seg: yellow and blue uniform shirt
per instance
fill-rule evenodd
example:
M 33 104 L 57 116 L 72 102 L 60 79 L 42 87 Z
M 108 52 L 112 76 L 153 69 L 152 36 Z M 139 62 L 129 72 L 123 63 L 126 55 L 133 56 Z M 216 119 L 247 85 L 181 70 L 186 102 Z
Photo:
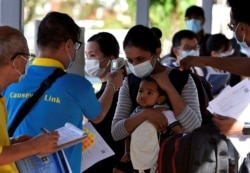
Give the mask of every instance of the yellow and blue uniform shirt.
M 90 120 L 95 118 L 101 113 L 101 106 L 96 97 L 91 83 L 85 78 L 75 74 L 65 74 L 56 80 L 48 90 L 44 94 L 33 107 L 14 133 L 14 137 L 23 134 L 34 136 L 41 133 L 41 127 L 51 130 L 57 129 L 62 126 L 67 122 L 72 123 L 82 130 L 82 125 L 83 115 Z M 18 83 L 10 85 L 3 93 L 6 98 L 6 103 L 9 114 L 8 126 L 12 122 L 19 109 L 27 99 L 31 97 L 34 92 L 38 89 L 42 81 L 46 79 L 56 68 L 63 68 L 63 65 L 57 60 L 46 58 L 36 58 L 28 68 L 27 73 L 23 79 Z M 80 172 L 81 152 L 81 148 L 82 144 L 78 144 L 64 150 L 73 172 Z

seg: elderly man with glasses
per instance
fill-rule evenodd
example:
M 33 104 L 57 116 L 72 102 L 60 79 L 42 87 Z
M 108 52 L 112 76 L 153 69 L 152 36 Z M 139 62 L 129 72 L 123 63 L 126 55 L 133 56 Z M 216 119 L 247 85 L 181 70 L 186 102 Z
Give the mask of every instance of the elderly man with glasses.
M 56 151 L 58 138 L 59 136 L 57 132 L 52 132 L 49 134 L 45 134 L 37 136 L 33 138 L 29 136 L 21 134 L 22 136 L 10 139 L 8 135 L 6 122 L 8 117 L 5 105 L 5 98 L 0 94 L 0 155 L 0 172 L 6 172 L 17 173 L 18 170 L 14 162 L 25 157 L 40 153 L 50 153 Z M 6 87 L 12 83 L 18 82 L 20 76 L 25 73 L 25 67 L 30 56 L 26 39 L 21 32 L 11 27 L 7 26 L 0 26 L 0 84 L 0 91 L 2 92 Z

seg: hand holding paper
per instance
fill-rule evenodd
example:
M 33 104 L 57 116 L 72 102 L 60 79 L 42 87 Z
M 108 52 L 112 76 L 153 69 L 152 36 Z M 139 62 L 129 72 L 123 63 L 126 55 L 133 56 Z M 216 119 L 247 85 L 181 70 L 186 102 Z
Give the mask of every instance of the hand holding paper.
M 59 128 L 54 131 L 57 131 L 59 134 L 59 139 L 57 143 L 58 149 L 59 150 L 66 148 L 79 143 L 86 137 L 87 137 L 87 134 L 83 131 L 72 124 L 67 122 L 64 126 Z M 43 128 L 41 128 L 44 133 L 50 133 L 47 129 Z M 46 155 L 38 154 L 38 157 L 42 157 Z
M 241 134 L 242 128 L 242 122 L 250 122 L 250 83 L 249 79 L 245 79 L 233 87 L 228 87 L 214 99 L 209 102 L 208 110 L 212 113 L 221 115 L 226 116 L 224 119 L 219 117 L 214 118 L 215 123 L 220 129 L 223 133 L 230 131 L 234 131 L 239 133 L 236 135 L 227 135 L 233 144 L 240 155 L 240 156 L 245 157 L 250 151 L 250 136 L 244 135 Z M 232 118 L 225 118 L 230 117 Z
M 233 87 L 228 87 L 220 94 L 214 99 L 213 100 L 209 102 L 208 110 L 212 113 L 216 113 L 217 114 L 231 117 L 241 121 L 250 121 L 249 112 L 250 114 L 250 82 L 247 78 L 238 84 Z

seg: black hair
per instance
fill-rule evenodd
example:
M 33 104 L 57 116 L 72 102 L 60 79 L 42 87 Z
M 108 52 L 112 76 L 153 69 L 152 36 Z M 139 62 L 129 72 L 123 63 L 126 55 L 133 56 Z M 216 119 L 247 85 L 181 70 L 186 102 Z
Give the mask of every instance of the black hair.
M 250 5 L 250 1 L 248 0 L 228 0 L 228 3 L 231 8 L 232 14 L 233 14 L 233 18 L 238 22 L 244 22 L 250 25 L 250 17 L 249 19 L 250 13 L 249 7 Z
M 161 36 L 162 38 L 162 33 L 160 29 L 156 27 L 152 27 L 150 30 L 154 33 L 156 37 L 160 40 Z M 161 41 L 157 41 L 158 47 L 159 48 L 161 48 Z
M 70 16 L 64 13 L 56 12 L 49 12 L 42 20 L 38 28 L 37 39 L 37 43 L 39 47 L 49 47 L 55 49 L 57 49 L 61 44 L 71 38 L 74 43 L 78 40 L 80 36 L 80 32 L 81 32 L 79 27 Z
M 146 51 L 148 51 L 155 55 L 157 48 L 161 48 L 161 43 L 160 39 L 162 35 L 162 33 L 160 29 L 156 28 L 155 27 L 151 29 L 145 26 L 141 25 L 136 25 L 129 29 L 129 30 L 125 37 L 124 41 L 123 42 L 123 49 L 124 49 L 128 46 L 134 46 Z
M 231 45 L 230 41 L 224 34 L 218 33 L 219 34 L 214 34 L 209 37 L 206 44 L 206 56 L 210 56 L 212 51 L 220 51 L 218 50 L 227 51 L 230 47 L 230 43 Z
M 93 41 L 97 43 L 98 44 L 101 51 L 104 55 L 105 56 L 109 56 L 113 55 L 116 59 L 117 58 L 119 57 L 119 53 L 120 49 L 119 44 L 115 37 L 110 33 L 106 32 L 100 32 L 92 36 L 88 39 L 88 42 Z
M 205 18 L 204 13 L 204 12 L 203 8 L 195 5 L 194 5 L 190 6 L 190 7 L 186 9 L 185 16 L 186 17 L 188 17 L 192 15 L 200 16 L 204 18 Z
M 159 86 L 155 80 L 156 79 L 151 78 L 153 77 L 147 76 L 143 78 L 142 77 L 141 82 L 146 81 L 147 82 L 151 82 L 155 83 L 157 87 L 157 91 L 158 91 L 160 96 L 166 96 L 166 94 Z
M 189 39 L 193 39 L 194 38 L 198 40 L 198 39 L 195 33 L 189 30 L 183 30 L 176 32 L 173 37 L 172 40 L 172 47 L 179 47 L 181 44 L 181 40 L 185 38 Z

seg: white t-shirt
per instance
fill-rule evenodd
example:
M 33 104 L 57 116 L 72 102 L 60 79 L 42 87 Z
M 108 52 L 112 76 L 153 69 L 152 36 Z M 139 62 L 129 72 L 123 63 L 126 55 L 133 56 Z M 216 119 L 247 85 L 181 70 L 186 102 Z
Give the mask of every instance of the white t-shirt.
M 131 161 L 134 169 L 139 170 L 144 170 L 152 168 L 157 165 L 158 154 L 160 149 L 158 135 L 157 130 L 154 125 L 147 120 L 142 123 L 135 129 L 131 135 L 130 152 Z M 173 113 L 173 111 L 167 110 L 162 112 L 166 117 L 168 120 L 169 124 L 170 124 L 177 121 Z

